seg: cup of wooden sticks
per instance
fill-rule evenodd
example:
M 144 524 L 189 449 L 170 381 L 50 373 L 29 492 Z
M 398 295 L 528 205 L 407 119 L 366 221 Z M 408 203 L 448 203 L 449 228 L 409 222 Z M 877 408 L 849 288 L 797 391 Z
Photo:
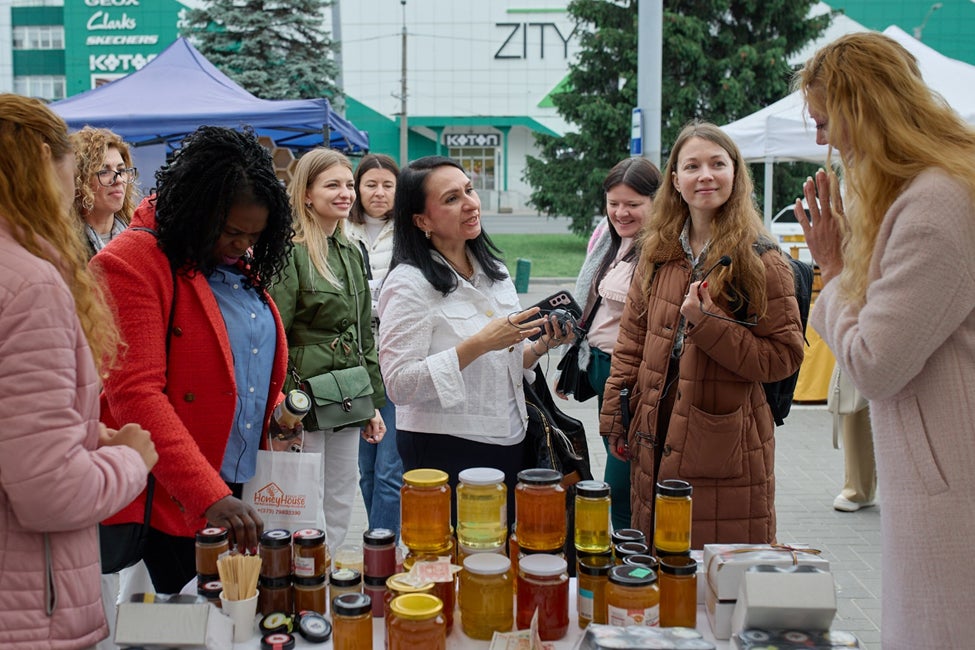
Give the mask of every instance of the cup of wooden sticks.
M 234 624 L 234 643 L 240 643 L 249 640 L 253 635 L 254 631 L 258 597 L 257 586 L 261 565 L 261 558 L 257 556 L 233 553 L 220 557 L 217 561 L 218 571 L 223 588 L 220 598 L 223 611 L 232 617 Z

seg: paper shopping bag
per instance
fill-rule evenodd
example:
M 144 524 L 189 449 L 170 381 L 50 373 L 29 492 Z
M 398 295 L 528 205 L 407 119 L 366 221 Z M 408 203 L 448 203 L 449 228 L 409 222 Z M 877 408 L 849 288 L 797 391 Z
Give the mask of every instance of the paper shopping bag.
M 322 496 L 323 475 L 321 454 L 300 452 L 259 450 L 257 457 L 256 471 L 253 478 L 243 486 L 242 500 L 256 509 L 264 521 L 265 530 L 280 528 L 294 531 L 306 528 L 324 529 L 324 518 Z

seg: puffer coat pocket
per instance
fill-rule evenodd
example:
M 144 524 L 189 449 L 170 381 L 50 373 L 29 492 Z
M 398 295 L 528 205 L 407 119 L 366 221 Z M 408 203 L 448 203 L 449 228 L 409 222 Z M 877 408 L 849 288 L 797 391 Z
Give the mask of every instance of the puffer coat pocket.
M 728 479 L 743 476 L 743 412 L 741 407 L 728 414 L 710 414 L 691 405 L 679 472 L 681 477 L 690 478 Z

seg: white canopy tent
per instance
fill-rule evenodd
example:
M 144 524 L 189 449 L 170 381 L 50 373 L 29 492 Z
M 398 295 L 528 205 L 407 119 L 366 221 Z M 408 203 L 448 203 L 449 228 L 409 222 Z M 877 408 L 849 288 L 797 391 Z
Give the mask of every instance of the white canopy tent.
M 750 115 L 722 127 L 740 148 L 746 162 L 765 162 L 765 181 L 764 214 L 767 227 L 773 212 L 772 199 L 772 164 L 776 162 L 805 161 L 820 163 L 825 161 L 827 147 L 816 145 L 814 125 L 805 114 L 802 95 L 798 91 Z M 916 57 L 923 76 L 930 87 L 937 92 L 969 123 L 975 124 L 975 66 L 945 56 L 915 39 L 896 26 L 889 26 L 883 33 L 897 41 Z

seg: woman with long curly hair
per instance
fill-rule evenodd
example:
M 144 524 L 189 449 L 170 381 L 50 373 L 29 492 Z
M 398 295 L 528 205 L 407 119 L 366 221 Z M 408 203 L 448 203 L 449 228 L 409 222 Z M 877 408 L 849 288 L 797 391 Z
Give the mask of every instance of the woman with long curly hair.
M 684 127 L 673 145 L 652 210 L 641 234 L 640 255 L 624 308 L 600 420 L 600 432 L 608 438 L 610 453 L 631 463 L 632 525 L 653 536 L 655 485 L 659 480 L 680 479 L 692 484 L 694 503 L 691 542 L 695 549 L 709 543 L 766 543 L 775 541 L 774 422 L 762 383 L 780 380 L 797 371 L 803 358 L 803 335 L 791 266 L 765 229 L 752 198 L 753 184 L 737 146 L 714 124 L 694 122 Z M 629 429 L 622 426 L 620 390 L 630 389 Z
M 91 259 L 113 301 L 127 347 L 118 369 L 106 380 L 103 422 L 139 422 L 154 432 L 159 454 L 145 562 L 157 592 L 177 593 L 195 574 L 194 534 L 208 524 L 227 527 L 237 548 L 256 551 L 263 523 L 257 512 L 240 500 L 242 485 L 254 475 L 257 451 L 266 442 L 273 409 L 281 398 L 287 363 L 287 345 L 280 317 L 266 290 L 282 269 L 292 233 L 287 196 L 275 173 L 269 152 L 260 145 L 253 133 L 203 126 L 185 139 L 170 163 L 156 174 L 157 193 L 143 200 L 134 215 L 132 225 Z M 145 493 L 108 523 L 143 521 Z
M 112 431 L 98 424 L 99 369 L 109 369 L 119 335 L 92 275 L 87 271 L 84 247 L 69 212 L 74 189 L 74 161 L 65 123 L 40 101 L 3 93 L 0 99 L 0 288 L 0 531 L 0 646 L 17 650 L 51 647 L 70 649 L 89 648 L 109 634 L 100 600 L 98 522 L 118 511 L 142 490 L 158 456 L 148 432 L 133 423 Z
M 835 173 L 822 171 L 803 185 L 811 220 L 799 206 L 797 212 L 811 250 L 821 268 L 824 285 L 809 319 L 834 353 L 840 368 L 869 402 L 882 511 L 882 568 L 884 584 L 882 644 L 885 649 L 966 647 L 971 641 L 970 613 L 974 606 L 975 562 L 942 562 L 947 557 L 965 557 L 975 529 L 975 477 L 971 471 L 975 458 L 975 362 L 975 130 L 925 84 L 915 58 L 896 41 L 876 32 L 847 35 L 818 50 L 798 74 L 797 81 L 816 129 L 817 142 L 839 152 L 845 179 L 845 202 L 840 200 Z M 917 553 L 918 549 L 937 549 L 936 553 Z
M 76 163 L 74 208 L 82 221 L 90 258 L 128 226 L 137 204 L 137 193 L 135 185 L 137 170 L 133 166 L 129 146 L 115 133 L 107 129 L 87 126 L 70 135 Z
M 385 389 L 380 375 L 374 338 L 370 327 L 371 313 L 370 291 L 359 249 L 346 238 L 342 228 L 355 199 L 352 165 L 342 153 L 319 147 L 304 154 L 299 161 L 288 189 L 294 221 L 295 243 L 280 282 L 272 287 L 272 294 L 281 312 L 288 338 L 292 369 L 302 381 L 335 370 L 364 365 L 371 379 L 374 414 L 368 421 L 338 428 L 322 428 L 313 412 L 306 416 L 303 449 L 322 453 L 324 480 L 319 493 L 323 498 L 323 514 L 328 543 L 334 548 L 342 544 L 349 526 L 354 501 L 360 437 L 369 444 L 377 444 L 383 439 L 386 428 L 379 410 L 385 403 Z

